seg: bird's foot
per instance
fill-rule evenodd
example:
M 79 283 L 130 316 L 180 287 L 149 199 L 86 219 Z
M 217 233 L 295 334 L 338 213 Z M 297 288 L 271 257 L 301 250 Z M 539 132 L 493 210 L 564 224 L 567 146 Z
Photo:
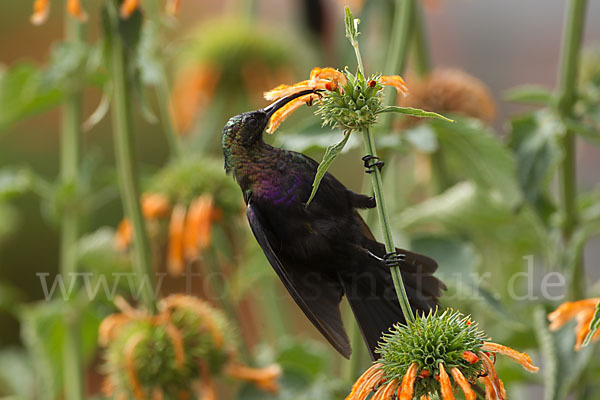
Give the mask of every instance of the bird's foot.
M 381 173 L 381 171 L 384 165 L 384 161 L 381 161 L 378 157 L 370 155 L 366 155 L 361 158 L 364 162 L 365 172 L 369 174 L 375 172 L 374 166 L 375 167 L 377 167 Z M 377 161 L 374 160 L 379 160 Z
M 397 267 L 401 265 L 399 264 L 405 262 L 405 256 L 404 254 L 400 254 L 396 252 L 391 252 L 389 253 L 388 253 L 383 256 L 383 260 L 385 264 L 388 268 Z

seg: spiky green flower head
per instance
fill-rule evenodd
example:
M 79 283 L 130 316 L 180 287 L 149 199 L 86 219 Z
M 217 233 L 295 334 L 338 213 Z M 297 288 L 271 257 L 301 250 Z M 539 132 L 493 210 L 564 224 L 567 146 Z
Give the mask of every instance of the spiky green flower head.
M 346 131 L 359 130 L 370 127 L 376 122 L 377 114 L 381 112 L 383 105 L 382 92 L 383 86 L 379 83 L 380 75 L 372 75 L 366 80 L 359 71 L 355 76 L 346 68 L 343 73 L 346 79 L 346 83 L 329 91 L 325 92 L 324 96 L 319 101 L 317 113 L 323 119 L 323 126 L 330 126 L 333 128 L 339 128 Z
M 379 361 L 382 365 L 388 380 L 398 379 L 402 380 L 411 364 L 417 363 L 419 372 L 415 385 L 415 399 L 422 395 L 438 393 L 440 386 L 436 379 L 439 373 L 439 364 L 442 363 L 447 371 L 456 366 L 468 381 L 476 381 L 477 377 L 485 371 L 481 360 L 474 356 L 481 350 L 483 343 L 488 338 L 469 317 L 450 309 L 440 314 L 437 310 L 406 324 L 397 324 L 387 333 L 383 337 L 376 352 L 381 355 Z
M 122 396 L 129 398 L 151 398 L 153 394 L 160 393 L 164 399 L 178 399 L 193 392 L 194 385 L 208 373 L 211 377 L 220 374 L 227 362 L 234 358 L 237 345 L 237 337 L 223 313 L 200 300 L 189 296 L 175 295 L 163 300 L 160 305 L 161 313 L 156 316 L 140 315 L 131 317 L 125 314 L 116 314 L 104 320 L 101 326 L 101 340 L 108 341 L 104 368 L 107 374 L 107 385 L 115 398 Z M 103 325 L 107 327 L 108 337 L 102 338 Z

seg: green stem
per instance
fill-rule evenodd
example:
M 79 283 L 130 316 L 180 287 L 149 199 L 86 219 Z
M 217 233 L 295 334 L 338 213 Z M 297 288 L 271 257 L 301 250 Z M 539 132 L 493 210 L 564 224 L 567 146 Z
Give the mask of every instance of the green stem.
M 414 34 L 414 45 L 415 67 L 416 70 L 419 75 L 424 76 L 430 72 L 432 68 L 432 63 L 426 24 L 425 17 L 421 7 L 416 3 L 414 10 L 414 19 L 415 23 Z
M 396 249 L 394 244 L 384 199 L 382 179 L 381 173 L 378 168 L 374 168 L 374 172 L 370 174 L 374 193 L 376 201 L 379 218 L 383 233 L 384 241 L 387 253 L 395 253 Z M 414 322 L 415 319 L 405 290 L 399 266 L 395 266 L 391 268 L 391 272 L 395 288 L 400 305 L 407 322 Z M 363 136 L 367 155 L 376 157 L 377 155 L 373 136 L 368 128 L 363 129 Z
M 74 194 L 78 192 L 78 174 L 81 144 L 81 114 L 82 90 L 77 86 L 68 96 L 62 109 L 62 126 L 61 130 L 60 177 L 63 185 L 72 185 Z M 79 316 L 76 310 L 70 309 L 65 318 L 66 331 L 63 340 L 63 375 L 66 400 L 79 400 L 84 398 L 84 369 L 79 330 Z M 60 244 L 60 272 L 65 279 L 69 277 L 75 279 L 73 275 L 77 269 L 77 242 L 79 234 L 79 211 L 75 209 L 65 210 L 61 221 Z M 83 28 L 80 22 L 67 15 L 65 19 L 65 40 L 75 43 L 83 43 Z
M 133 227 L 133 262 L 141 289 L 141 299 L 146 308 L 153 314 L 156 310 L 156 302 L 154 296 L 154 285 L 152 269 L 150 246 L 140 205 L 140 193 L 138 187 L 138 179 L 134 162 L 132 106 L 133 102 L 131 95 L 131 84 L 128 80 L 126 55 L 118 28 L 119 18 L 115 2 L 108 2 L 107 9 L 110 20 L 111 37 L 110 46 L 110 72 L 112 80 L 113 93 L 112 116 L 115 146 L 116 165 L 122 199 L 125 212 Z
M 573 111 L 573 107 L 576 100 L 576 93 L 577 75 L 579 67 L 579 58 L 584 27 L 587 0 L 570 0 L 568 7 L 568 11 L 565 17 L 558 84 L 558 101 L 557 108 L 562 118 L 571 118 Z M 569 242 L 578 223 L 578 218 L 576 204 L 576 197 L 577 193 L 576 182 L 575 134 L 571 130 L 567 129 L 562 139 L 562 144 L 564 156 L 559 169 L 561 188 L 560 192 L 561 204 L 561 211 L 563 215 L 562 236 L 564 243 Z M 578 298 L 584 294 L 585 280 L 584 274 L 583 257 L 577 257 L 578 261 L 574 264 L 571 276 L 570 293 L 570 298 Z
M 415 0 L 396 0 L 391 36 L 387 53 L 388 54 L 384 68 L 383 73 L 387 75 L 401 74 L 406 67 L 411 43 L 411 38 L 413 30 L 413 25 L 412 18 L 414 14 Z M 381 130 L 389 131 L 391 128 L 392 117 L 391 113 L 385 113 L 379 116 L 379 125 Z M 389 106 L 395 104 L 396 94 L 396 90 L 389 92 L 384 99 L 383 106 Z
M 169 101 L 171 94 L 169 82 L 166 71 L 165 64 L 163 63 L 164 55 L 162 54 L 158 59 L 159 67 L 158 76 L 159 81 L 155 87 L 161 122 L 166 137 L 170 152 L 171 159 L 181 159 L 183 151 L 181 144 L 173 123 L 169 105 Z M 157 0 L 146 0 L 144 5 L 150 19 L 145 23 L 152 24 L 150 28 L 157 31 L 158 43 L 154 44 L 158 47 L 161 46 L 161 36 L 159 32 L 161 28 L 161 22 L 160 5 Z M 160 49 L 156 47 L 155 51 L 163 53 Z

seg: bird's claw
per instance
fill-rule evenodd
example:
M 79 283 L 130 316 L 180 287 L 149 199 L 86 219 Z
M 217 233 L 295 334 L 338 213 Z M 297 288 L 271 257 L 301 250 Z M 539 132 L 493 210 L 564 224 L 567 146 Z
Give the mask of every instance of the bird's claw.
M 391 252 L 389 253 L 388 253 L 383 256 L 383 260 L 385 264 L 388 268 L 397 267 L 401 265 L 399 264 L 405 262 L 405 256 L 404 254 L 400 254 L 396 252 Z
M 366 155 L 361 158 L 364 162 L 365 172 L 369 174 L 375 172 L 374 166 L 375 167 L 377 167 L 381 173 L 381 171 L 384 165 L 384 161 L 381 161 L 378 157 L 370 155 Z M 374 162 L 371 162 L 375 160 L 379 160 Z

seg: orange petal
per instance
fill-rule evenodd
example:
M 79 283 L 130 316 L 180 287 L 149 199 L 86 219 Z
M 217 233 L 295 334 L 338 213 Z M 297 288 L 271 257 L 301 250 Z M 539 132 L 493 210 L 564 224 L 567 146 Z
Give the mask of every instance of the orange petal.
M 287 96 L 300 92 L 304 90 L 310 90 L 314 88 L 309 85 L 309 80 L 305 80 L 292 85 L 286 85 L 282 84 L 264 93 L 263 95 L 265 99 L 270 101 L 274 101 Z
M 174 15 L 176 14 L 180 7 L 181 0 L 168 0 L 166 6 L 166 13 L 170 15 Z
M 150 219 L 168 217 L 170 210 L 170 203 L 169 199 L 166 195 L 159 193 L 146 193 L 142 195 L 142 212 L 145 218 Z
M 454 380 L 461 388 L 465 395 L 465 400 L 476 400 L 476 394 L 472 389 L 469 383 L 462 373 L 458 368 L 455 367 L 450 370 L 452 376 Z
M 478 362 L 479 360 L 479 359 L 473 352 L 469 351 L 464 351 L 462 355 L 462 358 L 471 364 L 474 364 Z
M 119 314 L 115 313 L 109 315 L 102 320 L 98 329 L 98 341 L 101 346 L 107 346 L 117 335 L 120 329 L 127 323 L 132 320 L 130 316 L 123 314 Z
M 426 395 L 422 395 L 420 398 L 420 400 L 431 400 L 431 398 L 427 393 Z
M 139 0 L 123 0 L 120 10 L 120 14 L 123 19 L 127 19 L 128 18 L 138 9 L 139 5 Z
M 455 399 L 453 394 L 452 387 L 449 377 L 444 368 L 443 364 L 440 361 L 439 366 L 440 389 L 442 400 L 453 400 Z
M 345 85 L 347 83 L 346 78 L 343 73 L 333 68 L 328 67 L 324 68 L 319 68 L 317 67 L 312 69 L 311 71 L 309 80 L 312 85 L 314 85 L 320 80 L 325 79 L 330 80 L 337 84 Z
M 135 362 L 135 348 L 146 338 L 142 332 L 137 332 L 130 337 L 125 344 L 123 352 L 125 363 L 126 374 L 132 389 L 135 398 L 142 400 L 146 398 L 146 397 L 138 377 Z
M 203 109 L 209 104 L 212 99 L 220 78 L 221 70 L 217 66 L 207 63 L 196 65 L 186 67 L 177 72 L 170 101 L 170 109 L 174 124 L 178 133 L 181 134 L 186 133 Z
M 123 251 L 129 248 L 130 244 L 131 245 L 133 233 L 133 228 L 131 223 L 129 219 L 125 218 L 119 223 L 115 236 L 115 246 L 118 250 Z
M 519 352 L 509 347 L 499 344 L 491 342 L 484 342 L 482 349 L 486 351 L 496 352 L 506 356 L 521 364 L 523 368 L 531 372 L 538 372 L 539 368 L 534 365 L 529 355 L 528 354 Z
M 364 385 L 360 391 L 357 395 L 356 400 L 365 400 L 382 381 L 383 377 L 384 379 L 385 372 L 382 368 L 373 373 L 373 375 L 366 381 Z
M 409 367 L 407 371 L 402 380 L 400 387 L 400 394 L 398 397 L 399 400 L 410 400 L 413 398 L 414 390 L 414 383 L 417 375 L 418 365 L 417 363 L 412 363 Z
M 577 315 L 577 325 L 575 329 L 576 331 L 576 342 L 574 348 L 577 352 L 580 350 L 584 341 L 586 337 L 590 331 L 590 325 L 592 321 L 595 311 L 593 307 L 582 312 Z
M 496 397 L 500 400 L 504 400 L 506 397 L 504 390 L 503 385 L 499 378 L 495 369 L 494 365 L 490 359 L 484 352 L 480 351 L 479 356 L 483 364 L 485 372 L 486 372 Z
M 566 322 L 576 316 L 578 313 L 590 308 L 593 309 L 600 300 L 600 298 L 591 298 L 573 302 L 566 302 L 562 304 L 554 311 L 548 315 L 548 319 L 551 323 L 549 327 L 552 330 L 556 330 L 563 326 Z
M 80 0 L 67 0 L 67 12 L 74 17 L 80 21 L 83 22 L 87 21 L 87 15 L 83 10 L 81 5 Z
M 382 368 L 382 364 L 376 363 L 366 370 L 357 380 L 353 385 L 351 392 L 346 398 L 346 400 L 354 399 L 362 389 L 362 388 L 373 374 Z
M 49 9 L 50 7 L 49 0 L 35 0 L 33 7 L 33 13 L 30 18 L 30 22 L 34 25 L 40 25 L 44 23 L 47 19 L 49 14 Z
M 408 90 L 403 79 L 398 75 L 394 75 L 392 76 L 381 76 L 379 80 L 380 84 L 387 86 L 391 86 L 395 88 L 399 94 L 405 95 L 408 94 Z
M 483 376 L 478 378 L 479 381 L 484 384 L 485 388 L 485 400 L 497 400 L 498 398 L 496 391 L 491 381 L 488 376 Z
M 230 364 L 225 368 L 225 373 L 229 376 L 236 379 L 243 380 L 251 382 L 260 388 L 271 393 L 276 394 L 279 392 L 279 385 L 277 384 L 277 380 L 280 376 L 282 372 L 281 367 L 277 363 L 264 368 L 253 368 L 239 364 Z
M 170 339 L 173 346 L 176 366 L 179 368 L 183 367 L 185 359 L 185 354 L 183 341 L 183 337 L 180 331 L 176 327 L 173 323 L 169 322 L 164 325 L 165 326 L 165 330 Z
M 168 247 L 167 268 L 170 273 L 175 276 L 179 276 L 183 271 L 185 266 L 183 240 L 183 235 L 185 224 L 186 209 L 185 205 L 177 204 L 172 211 L 169 227 L 169 240 Z
M 303 105 L 311 102 L 316 100 L 320 97 L 315 94 L 307 94 L 289 102 L 274 113 L 270 120 L 269 124 L 266 130 L 268 134 L 269 133 L 273 133 L 286 118 L 292 113 Z
M 383 390 L 380 395 L 379 400 L 390 400 L 394 397 L 394 393 L 399 386 L 401 382 L 397 379 L 393 379 L 388 383 L 387 384 L 382 386 Z M 376 400 L 374 396 L 372 400 Z

